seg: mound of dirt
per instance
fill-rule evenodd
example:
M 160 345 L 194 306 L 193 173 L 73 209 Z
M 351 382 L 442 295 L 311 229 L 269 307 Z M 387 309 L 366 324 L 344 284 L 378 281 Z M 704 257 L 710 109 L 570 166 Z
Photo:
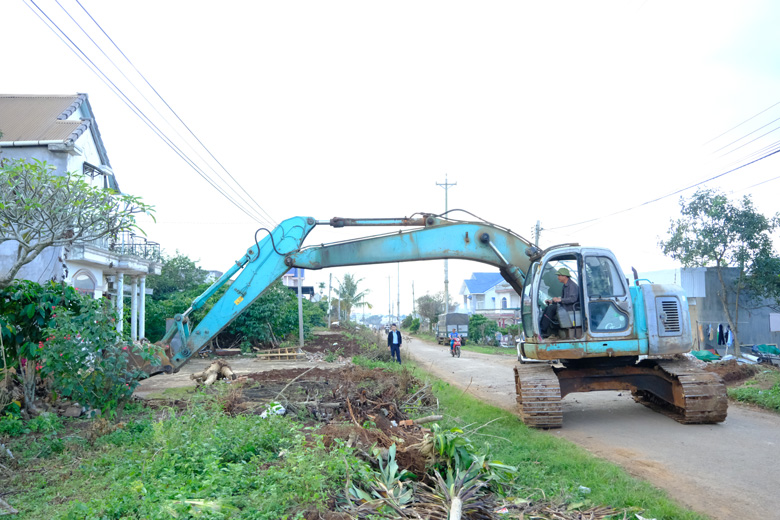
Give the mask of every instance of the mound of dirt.
M 423 475 L 430 448 L 425 438 L 426 429 L 416 425 L 401 425 L 411 412 L 418 416 L 436 412 L 436 401 L 429 388 L 409 372 L 388 372 L 382 369 L 369 369 L 349 364 L 336 370 L 295 368 L 249 374 L 245 382 L 236 386 L 228 406 L 223 407 L 229 413 L 263 414 L 274 403 L 280 403 L 288 413 L 326 423 L 322 430 L 326 445 L 330 446 L 338 437 L 370 457 L 371 446 L 388 449 L 394 443 L 398 446 L 397 458 L 398 466 Z
M 726 385 L 733 386 L 742 382 L 750 378 L 764 368 L 760 365 L 740 364 L 734 359 L 723 362 L 711 363 L 706 364 L 705 370 L 720 375 Z
M 332 329 L 328 331 L 318 331 L 313 334 L 312 338 L 306 341 L 303 348 L 304 351 L 312 353 L 337 353 L 345 357 L 351 357 L 360 354 L 361 350 L 358 342 L 351 337 L 347 337 L 346 333 L 351 335 L 351 332 L 340 329 Z

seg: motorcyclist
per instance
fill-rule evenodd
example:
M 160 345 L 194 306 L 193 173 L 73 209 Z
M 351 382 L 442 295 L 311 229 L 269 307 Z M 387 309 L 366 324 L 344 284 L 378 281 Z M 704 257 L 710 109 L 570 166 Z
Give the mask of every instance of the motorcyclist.
M 452 353 L 453 347 L 454 349 L 455 340 L 458 339 L 459 344 L 460 342 L 460 337 L 458 333 L 456 328 L 453 328 L 451 333 L 449 334 L 450 342 L 450 349 Z

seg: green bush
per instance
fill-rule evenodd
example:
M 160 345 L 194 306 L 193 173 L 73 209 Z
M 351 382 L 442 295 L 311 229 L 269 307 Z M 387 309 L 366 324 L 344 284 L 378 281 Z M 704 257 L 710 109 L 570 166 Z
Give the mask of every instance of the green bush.
M 79 312 L 83 303 L 91 299 L 78 293 L 75 289 L 62 283 L 51 282 L 40 284 L 25 280 L 14 280 L 10 286 L 0 290 L 0 329 L 9 366 L 18 366 L 22 359 L 37 360 L 40 344 L 46 336 L 45 329 L 53 324 L 53 315 L 57 314 L 57 309 Z
M 494 340 L 495 334 L 498 330 L 498 325 L 493 321 L 480 314 L 473 314 L 469 316 L 469 338 L 471 342 L 476 343 L 491 344 Z
M 67 309 L 57 309 L 53 322 L 45 331 L 47 337 L 38 344 L 37 358 L 41 364 L 42 375 L 51 377 L 54 390 L 60 395 L 74 400 L 88 407 L 110 413 L 129 399 L 138 383 L 146 374 L 130 365 L 131 353 L 147 361 L 154 362 L 157 347 L 150 345 L 124 344 L 116 331 L 114 313 L 107 302 L 102 300 L 84 299 L 77 313 Z
M 411 325 L 409 327 L 410 332 L 415 333 L 419 331 L 421 324 L 420 319 L 415 317 L 412 321 Z

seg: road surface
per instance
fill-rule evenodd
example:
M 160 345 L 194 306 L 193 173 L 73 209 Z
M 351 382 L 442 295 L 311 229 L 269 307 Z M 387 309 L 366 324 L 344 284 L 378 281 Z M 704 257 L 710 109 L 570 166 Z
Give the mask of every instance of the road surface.
M 581 394 L 571 394 L 563 399 L 564 428 L 549 431 L 549 435 L 564 438 L 581 446 L 595 455 L 619 464 L 631 474 L 650 482 L 687 507 L 717 520 L 780 518 L 780 495 L 777 491 L 780 475 L 778 452 L 780 448 L 780 416 L 730 402 L 726 422 L 714 425 L 682 425 L 635 402 L 627 392 L 594 392 Z M 459 359 L 450 357 L 448 348 L 414 338 L 402 351 L 402 356 L 411 356 L 425 369 L 435 375 L 502 409 L 516 411 L 513 371 L 515 356 L 497 356 L 464 351 Z

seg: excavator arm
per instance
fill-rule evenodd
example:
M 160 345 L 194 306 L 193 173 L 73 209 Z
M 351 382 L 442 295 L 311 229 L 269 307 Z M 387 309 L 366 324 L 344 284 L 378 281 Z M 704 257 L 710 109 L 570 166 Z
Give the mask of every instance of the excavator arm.
M 356 219 L 334 218 L 328 221 L 317 221 L 310 217 L 295 217 L 284 221 L 259 242 L 255 235 L 255 244 L 218 280 L 193 302 L 188 310 L 174 317 L 174 325 L 160 342 L 167 347 L 177 335 L 180 343 L 170 354 L 170 365 L 164 366 L 155 373 L 179 370 L 188 360 L 226 327 L 262 294 L 267 287 L 291 268 L 318 269 L 344 266 L 442 259 L 467 259 L 498 267 L 505 280 L 520 294 L 531 261 L 541 253 L 528 241 L 508 229 L 487 222 L 454 220 L 424 213 L 418 218 L 384 219 Z M 337 228 L 352 226 L 381 226 L 414 227 L 415 229 L 328 244 L 303 247 L 304 240 L 317 225 L 327 225 Z M 238 275 L 227 291 L 214 305 L 202 320 L 191 331 L 188 317 L 192 311 L 198 309 L 237 273 Z

